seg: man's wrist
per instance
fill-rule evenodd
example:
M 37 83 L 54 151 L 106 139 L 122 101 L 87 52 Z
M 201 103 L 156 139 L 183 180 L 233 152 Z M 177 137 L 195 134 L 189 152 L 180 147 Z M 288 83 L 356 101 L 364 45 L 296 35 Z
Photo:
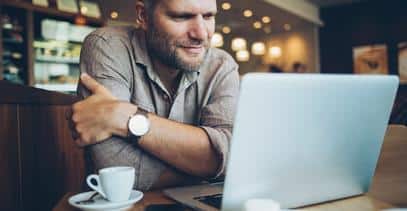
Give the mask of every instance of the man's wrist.
M 119 136 L 124 137 L 128 137 L 129 135 L 128 122 L 130 118 L 133 114 L 137 112 L 138 108 L 137 106 L 128 102 L 120 102 L 118 107 L 117 107 L 120 118 L 120 124 L 115 125 L 114 131 L 113 133 Z
M 141 109 L 137 109 L 136 113 L 131 116 L 128 123 L 129 135 L 132 136 L 139 138 L 145 135 L 150 129 L 150 121 L 148 116 L 148 112 Z

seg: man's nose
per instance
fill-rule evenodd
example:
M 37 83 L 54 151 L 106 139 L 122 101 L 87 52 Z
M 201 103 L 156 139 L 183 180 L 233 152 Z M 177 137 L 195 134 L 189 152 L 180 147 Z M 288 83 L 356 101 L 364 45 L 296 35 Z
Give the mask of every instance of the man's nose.
M 190 38 L 198 40 L 203 40 L 207 39 L 208 35 L 208 30 L 206 26 L 204 18 L 202 16 L 198 16 L 192 20 L 190 27 L 189 34 Z

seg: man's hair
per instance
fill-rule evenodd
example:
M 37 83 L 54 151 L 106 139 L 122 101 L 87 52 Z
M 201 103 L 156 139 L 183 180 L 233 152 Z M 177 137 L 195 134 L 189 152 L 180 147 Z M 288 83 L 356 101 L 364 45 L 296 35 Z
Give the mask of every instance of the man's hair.
M 144 2 L 145 8 L 147 12 L 147 15 L 150 17 L 152 17 L 154 10 L 156 6 L 159 1 L 160 0 L 141 0 Z

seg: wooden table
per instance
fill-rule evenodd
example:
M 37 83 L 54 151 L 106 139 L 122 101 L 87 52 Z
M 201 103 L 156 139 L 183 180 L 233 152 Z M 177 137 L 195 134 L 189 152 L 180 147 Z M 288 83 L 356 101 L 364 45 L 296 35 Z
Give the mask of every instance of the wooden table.
M 317 211 L 321 210 L 334 211 L 338 210 L 345 211 L 349 210 L 366 211 L 380 210 L 388 208 L 393 208 L 402 206 L 407 207 L 407 128 L 404 126 L 389 126 L 380 157 L 371 188 L 368 194 L 351 198 L 329 202 L 303 208 L 300 210 L 310 210 Z M 146 192 L 143 199 L 132 207 L 131 211 L 144 211 L 145 207 L 152 204 L 175 203 L 170 199 L 166 198 L 160 191 Z M 55 207 L 53 211 L 76 211 L 76 209 L 69 205 L 67 201 L 69 197 L 74 193 L 67 193 L 59 202 Z
M 299 210 L 320 211 L 352 210 L 365 211 L 373 211 L 397 207 L 392 205 L 376 199 L 369 195 L 364 195 L 336 201 L 320 204 L 299 209 Z M 171 204 L 175 202 L 166 197 L 159 191 L 153 192 L 147 192 L 142 200 L 134 205 L 129 211 L 144 211 L 146 206 L 153 204 Z M 70 196 L 75 195 L 72 193 L 68 193 L 63 197 L 54 209 L 54 211 L 77 211 L 77 209 L 69 205 L 67 201 Z

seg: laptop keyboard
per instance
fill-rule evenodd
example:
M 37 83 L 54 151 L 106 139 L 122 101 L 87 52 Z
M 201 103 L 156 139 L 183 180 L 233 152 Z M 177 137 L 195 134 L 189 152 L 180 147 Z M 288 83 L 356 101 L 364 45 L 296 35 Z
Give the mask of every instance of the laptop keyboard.
M 195 197 L 194 199 L 199 201 L 210 206 L 220 209 L 221 208 L 222 200 L 222 194 L 217 194 L 213 195 L 203 196 Z

